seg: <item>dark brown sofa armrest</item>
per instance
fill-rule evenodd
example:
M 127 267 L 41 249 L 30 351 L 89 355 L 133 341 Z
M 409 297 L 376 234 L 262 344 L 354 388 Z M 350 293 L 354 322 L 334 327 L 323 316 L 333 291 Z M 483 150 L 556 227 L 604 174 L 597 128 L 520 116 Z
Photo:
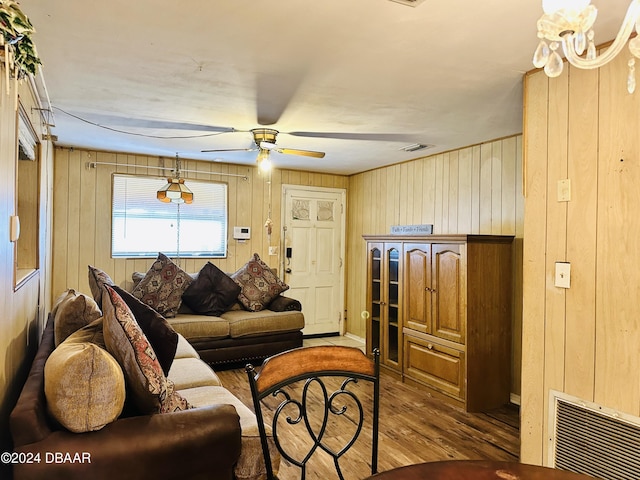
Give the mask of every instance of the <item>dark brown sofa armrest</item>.
M 17 448 L 16 452 L 25 452 L 33 459 L 39 453 L 40 463 L 14 465 L 14 480 L 35 479 L 129 479 L 133 480 L 203 478 L 232 480 L 233 476 L 233 467 L 239 457 L 241 437 L 239 418 L 233 405 L 214 405 L 174 413 L 150 415 L 120 419 L 95 432 L 77 434 L 62 430 L 51 433 L 44 440 Z
M 267 308 L 275 312 L 294 311 L 302 311 L 301 303 L 297 300 L 280 295 L 276 296 L 269 304 Z

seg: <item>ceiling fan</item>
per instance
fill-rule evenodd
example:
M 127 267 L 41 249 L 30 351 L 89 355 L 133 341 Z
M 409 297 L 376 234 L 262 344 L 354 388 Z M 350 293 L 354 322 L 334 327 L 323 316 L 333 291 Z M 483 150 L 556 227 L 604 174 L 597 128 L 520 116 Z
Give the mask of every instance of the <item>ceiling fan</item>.
M 317 158 L 323 158 L 326 154 L 323 152 L 286 148 L 281 148 L 276 145 L 276 138 L 279 132 L 278 130 L 267 128 L 256 128 L 249 131 L 252 133 L 255 147 L 238 149 L 212 149 L 202 150 L 203 153 L 216 152 L 243 151 L 259 151 L 258 162 L 260 163 L 261 158 L 268 158 L 269 153 L 274 151 L 278 153 L 306 156 Z

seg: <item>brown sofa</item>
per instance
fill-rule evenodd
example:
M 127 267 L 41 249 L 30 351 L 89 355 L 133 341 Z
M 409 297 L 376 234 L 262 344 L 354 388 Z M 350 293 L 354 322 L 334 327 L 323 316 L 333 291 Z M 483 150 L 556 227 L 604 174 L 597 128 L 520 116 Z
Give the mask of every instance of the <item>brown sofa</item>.
M 188 340 L 198 352 L 203 360 L 216 368 L 243 365 L 249 362 L 254 362 L 284 351 L 302 346 L 303 338 L 302 330 L 305 324 L 302 307 L 299 301 L 280 294 L 268 302 L 265 308 L 255 311 L 248 311 L 236 298 L 238 294 L 234 292 L 232 303 L 219 311 L 216 315 L 196 313 L 188 306 L 198 302 L 189 301 L 189 293 L 198 285 L 194 285 L 183 295 L 181 304 L 175 316 L 168 316 L 167 319 L 174 329 Z M 96 278 L 96 272 L 104 273 L 89 265 L 89 280 L 95 297 L 101 281 L 112 282 L 109 277 Z M 141 272 L 133 272 L 132 277 L 133 284 L 126 289 L 132 293 L 136 287 L 148 274 Z M 201 272 L 187 274 L 193 282 L 201 281 L 207 273 L 207 267 L 216 268 L 208 263 Z M 211 282 L 226 280 L 235 287 L 235 283 L 230 280 L 231 274 L 225 274 L 216 269 L 215 273 L 220 276 Z M 203 287 L 190 296 L 206 296 L 210 289 L 210 283 L 206 283 Z M 263 264 L 255 254 L 257 260 L 271 276 L 274 282 L 279 281 L 274 271 Z M 164 262 L 171 264 L 169 259 L 162 257 Z M 222 300 L 218 297 L 210 301 L 219 302 Z
M 241 365 L 260 360 L 289 349 L 301 347 L 303 340 L 304 317 L 297 301 L 284 297 L 278 297 L 267 309 L 256 312 L 252 312 L 242 309 L 230 310 L 223 313 L 220 317 L 201 315 L 190 313 L 178 313 L 175 317 L 166 319 L 176 331 L 186 338 L 198 352 L 202 360 L 218 368 Z M 287 305 L 294 310 L 283 310 Z
M 73 433 L 58 424 L 50 414 L 45 393 L 45 363 L 55 348 L 54 333 L 54 318 L 50 316 L 29 375 L 18 401 L 10 417 L 10 425 L 17 461 L 13 465 L 14 480 L 33 479 L 169 479 L 235 479 L 239 480 L 260 478 L 264 471 L 255 415 L 235 397 L 221 385 L 213 370 L 200 360 L 198 354 L 180 334 L 175 357 L 167 377 L 174 382 L 176 390 L 196 408 L 177 412 L 150 415 L 126 414 L 98 430 L 81 433 Z

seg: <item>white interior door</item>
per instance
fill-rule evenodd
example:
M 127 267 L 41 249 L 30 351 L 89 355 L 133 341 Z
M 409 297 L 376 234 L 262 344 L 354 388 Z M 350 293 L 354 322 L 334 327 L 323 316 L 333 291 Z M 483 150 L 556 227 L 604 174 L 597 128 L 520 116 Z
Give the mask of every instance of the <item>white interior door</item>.
M 344 206 L 346 191 L 338 189 L 283 185 L 284 209 L 282 272 L 284 280 L 290 287 L 286 295 L 300 301 L 305 319 L 304 335 L 317 335 L 335 333 L 343 333 L 344 290 L 343 286 L 344 232 Z

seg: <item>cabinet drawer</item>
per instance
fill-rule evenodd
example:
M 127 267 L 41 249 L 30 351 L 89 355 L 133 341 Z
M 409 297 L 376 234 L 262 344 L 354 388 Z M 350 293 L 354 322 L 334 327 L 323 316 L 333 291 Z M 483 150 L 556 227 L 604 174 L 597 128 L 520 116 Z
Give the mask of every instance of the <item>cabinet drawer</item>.
M 465 396 L 465 353 L 461 351 L 416 337 L 405 335 L 404 340 L 404 373 L 407 377 L 429 386 L 445 394 L 464 400 Z

